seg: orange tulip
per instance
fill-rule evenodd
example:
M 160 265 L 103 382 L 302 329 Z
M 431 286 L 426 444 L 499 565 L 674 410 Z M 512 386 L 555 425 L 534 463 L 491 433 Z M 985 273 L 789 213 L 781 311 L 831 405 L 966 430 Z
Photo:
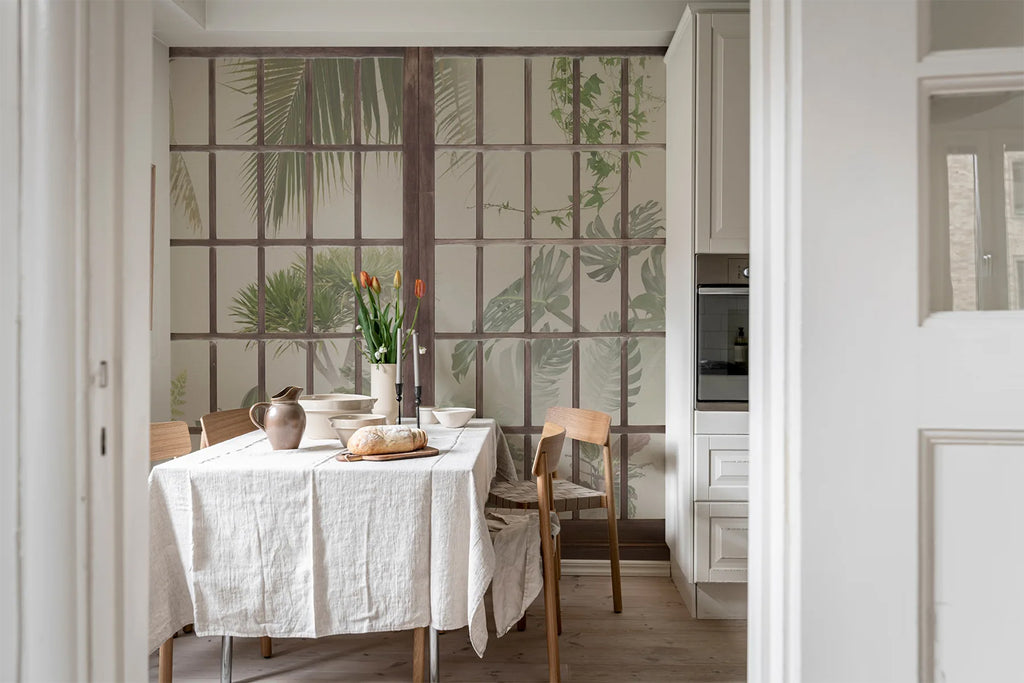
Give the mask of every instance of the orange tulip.
M 424 281 L 420 279 L 416 279 L 414 285 L 414 292 L 415 296 L 419 299 L 423 297 L 426 290 Z
M 380 294 L 381 290 L 381 286 L 379 281 L 377 277 L 373 276 L 370 281 L 370 287 L 376 294 Z
M 370 278 L 369 274 L 365 271 L 361 271 L 359 277 L 360 284 L 364 289 L 370 286 Z
M 401 274 L 399 270 L 396 270 L 393 283 L 395 289 L 400 289 L 402 282 Z

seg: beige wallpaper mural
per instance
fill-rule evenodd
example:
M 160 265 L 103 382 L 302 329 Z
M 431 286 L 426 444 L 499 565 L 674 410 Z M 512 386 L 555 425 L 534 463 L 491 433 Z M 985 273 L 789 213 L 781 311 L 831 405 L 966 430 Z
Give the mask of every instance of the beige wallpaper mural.
M 434 64 L 435 163 L 434 307 L 435 394 L 438 405 L 474 405 L 503 425 L 521 466 L 549 406 L 577 404 L 613 414 L 613 449 L 625 463 L 622 517 L 664 517 L 664 72 L 660 56 L 446 56 L 439 51 Z M 171 65 L 172 141 L 172 403 L 177 416 L 190 422 L 212 409 L 249 405 L 264 391 L 311 378 L 314 391 L 362 390 L 366 369 L 352 345 L 355 320 L 348 273 L 362 269 L 383 275 L 403 266 L 402 62 L 400 50 L 393 56 L 297 59 L 173 58 Z M 562 462 L 599 488 L 598 452 L 585 449 Z

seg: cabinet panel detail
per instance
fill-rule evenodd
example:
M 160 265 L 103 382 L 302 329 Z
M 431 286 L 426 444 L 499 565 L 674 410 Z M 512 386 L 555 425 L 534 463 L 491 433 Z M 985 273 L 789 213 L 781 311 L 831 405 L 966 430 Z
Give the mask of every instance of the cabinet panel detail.
M 697 502 L 695 506 L 695 574 L 697 582 L 745 582 L 747 578 L 748 542 L 748 507 L 746 503 L 711 503 Z
M 695 500 L 724 501 L 748 501 L 749 469 L 749 437 L 736 435 L 697 435 L 694 440 L 695 488 Z
M 696 189 L 696 250 L 700 253 L 746 253 L 749 248 L 749 15 L 742 13 L 715 13 L 701 16 L 698 22 L 698 46 L 697 73 L 698 89 Z

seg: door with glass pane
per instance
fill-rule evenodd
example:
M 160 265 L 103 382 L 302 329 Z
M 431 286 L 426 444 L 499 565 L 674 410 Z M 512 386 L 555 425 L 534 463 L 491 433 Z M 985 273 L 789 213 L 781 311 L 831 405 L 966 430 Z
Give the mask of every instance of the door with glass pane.
M 751 509 L 781 514 L 766 525 L 752 516 L 752 531 L 786 543 L 764 548 L 752 543 L 754 580 L 766 565 L 773 581 L 752 594 L 752 680 L 997 681 L 1020 678 L 1020 616 L 1024 611 L 1024 582 L 993 580 L 994 572 L 1024 565 L 1019 498 L 1024 471 L 1024 312 L 1019 307 L 1019 228 L 1013 170 L 1024 140 L 1024 26 L 1020 3 L 931 1 L 764 3 L 752 12 L 752 33 L 770 43 L 757 52 L 772 64 L 768 79 L 755 67 L 755 86 L 770 86 L 754 109 L 772 137 L 759 141 L 754 187 L 771 194 L 770 234 L 753 234 L 754 263 L 765 257 L 768 291 L 754 291 L 751 320 L 766 352 L 752 357 L 752 460 L 763 456 L 779 469 L 755 470 Z M 762 617 L 782 613 L 780 624 Z
M 1024 166 L 1024 94 L 1018 91 L 988 93 L 936 95 L 929 99 L 932 176 L 931 184 L 933 217 L 940 223 L 947 222 L 947 229 L 931 231 L 937 248 L 932 252 L 933 281 L 930 293 L 930 311 L 1013 310 L 1024 307 L 1021 297 L 1020 265 L 1024 260 Z

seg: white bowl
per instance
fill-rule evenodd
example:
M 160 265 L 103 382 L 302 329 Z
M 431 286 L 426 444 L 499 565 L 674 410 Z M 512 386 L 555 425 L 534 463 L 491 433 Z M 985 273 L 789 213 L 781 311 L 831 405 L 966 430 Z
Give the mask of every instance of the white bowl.
M 437 424 L 438 421 L 433 414 L 434 406 L 419 406 L 420 423 L 421 425 L 430 424 Z
M 347 446 L 347 442 L 352 435 L 361 427 L 372 425 L 381 425 L 385 424 L 386 416 L 366 413 L 364 414 L 343 414 L 330 417 L 329 422 L 334 432 L 340 440 L 343 445 Z
M 334 439 L 336 435 L 330 423 L 330 417 L 340 414 L 366 414 L 371 411 L 377 399 L 369 396 L 353 394 L 321 394 L 300 396 L 298 401 L 306 413 L 306 420 L 305 437 L 313 439 Z
M 433 414 L 442 425 L 449 428 L 460 428 L 466 425 L 471 418 L 475 415 L 476 410 L 472 408 L 454 407 L 433 409 Z

